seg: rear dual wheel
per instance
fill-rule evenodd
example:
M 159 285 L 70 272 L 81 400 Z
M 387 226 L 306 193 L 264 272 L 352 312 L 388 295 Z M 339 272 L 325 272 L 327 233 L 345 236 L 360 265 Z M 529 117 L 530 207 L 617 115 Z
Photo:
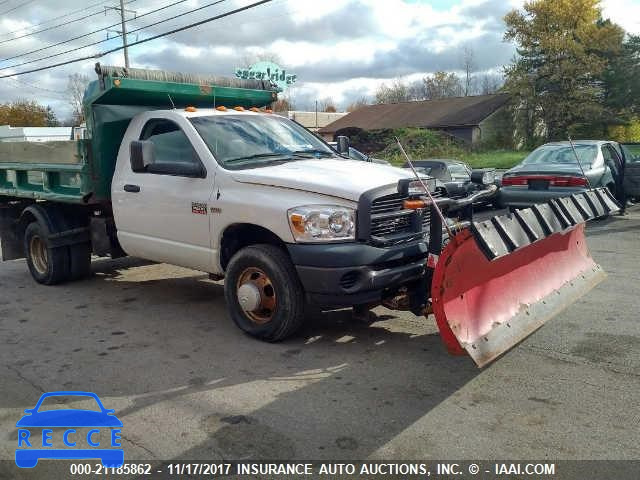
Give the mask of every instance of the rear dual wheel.
M 33 278 L 39 283 L 47 285 L 58 284 L 70 280 L 76 280 L 89 276 L 91 269 L 91 248 L 89 243 L 84 243 L 65 246 L 53 247 L 48 238 L 48 232 L 36 221 L 27 226 L 24 236 L 24 247 L 27 264 Z

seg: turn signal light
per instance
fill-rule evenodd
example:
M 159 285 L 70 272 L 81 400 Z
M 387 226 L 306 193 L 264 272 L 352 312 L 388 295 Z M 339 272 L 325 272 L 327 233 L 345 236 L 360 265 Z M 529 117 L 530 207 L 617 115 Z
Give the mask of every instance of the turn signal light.
M 427 204 L 425 200 L 417 199 L 413 199 L 415 200 L 404 200 L 403 203 L 403 208 L 405 209 L 414 210 L 424 208 L 428 205 Z
M 292 214 L 290 217 L 291 224 L 296 231 L 300 233 L 304 233 L 305 231 L 305 227 L 304 216 L 300 214 Z

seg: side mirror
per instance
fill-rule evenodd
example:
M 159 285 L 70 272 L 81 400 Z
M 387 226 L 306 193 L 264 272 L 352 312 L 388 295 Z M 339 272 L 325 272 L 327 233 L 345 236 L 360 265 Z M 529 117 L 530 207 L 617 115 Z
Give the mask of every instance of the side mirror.
M 153 143 L 149 141 L 132 141 L 130 145 L 130 162 L 133 173 L 142 173 L 147 170 L 147 166 L 154 163 L 154 158 L 155 156 Z
M 337 144 L 336 149 L 339 153 L 344 155 L 348 155 L 349 151 L 350 141 L 349 143 L 349 138 L 345 136 L 338 136 L 337 139 Z
M 482 185 L 492 185 L 495 181 L 495 169 L 474 169 L 471 173 L 471 182 Z

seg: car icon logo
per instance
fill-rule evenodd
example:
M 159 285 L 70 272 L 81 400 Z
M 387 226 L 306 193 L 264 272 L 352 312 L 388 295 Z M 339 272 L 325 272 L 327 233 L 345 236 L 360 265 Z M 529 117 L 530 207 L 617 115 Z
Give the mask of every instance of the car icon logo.
M 122 466 L 124 462 L 124 454 L 120 444 L 122 422 L 114 415 L 114 410 L 106 409 L 95 393 L 75 391 L 62 391 L 43 394 L 33 409 L 25 409 L 26 414 L 15 424 L 18 429 L 18 447 L 15 453 L 16 466 L 23 468 L 32 468 L 36 466 L 39 459 L 58 459 L 73 460 L 100 459 L 104 467 L 115 468 Z M 40 410 L 44 400 L 51 397 L 71 397 L 89 397 L 95 401 L 100 410 L 70 409 Z M 56 440 L 61 440 L 66 448 L 53 448 L 54 433 L 53 428 L 65 431 L 56 436 Z M 109 431 L 109 448 L 104 448 L 99 438 L 104 431 Z M 42 429 L 41 438 L 35 435 L 34 428 Z M 76 429 L 88 429 L 85 435 Z

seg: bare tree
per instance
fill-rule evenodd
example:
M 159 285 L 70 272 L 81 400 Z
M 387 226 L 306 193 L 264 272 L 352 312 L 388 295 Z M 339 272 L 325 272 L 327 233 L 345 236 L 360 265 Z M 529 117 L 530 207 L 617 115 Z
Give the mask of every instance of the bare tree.
M 294 110 L 294 106 L 290 100 L 283 96 L 284 97 L 279 97 L 276 101 L 272 103 L 271 107 L 273 111 L 280 112 L 286 112 Z
M 427 96 L 428 99 L 435 99 L 448 97 L 459 96 L 463 93 L 463 86 L 459 77 L 454 73 L 449 73 L 442 71 L 440 71 L 428 76 L 424 79 Z
M 72 108 L 72 114 L 75 124 L 78 125 L 84 121 L 83 102 L 84 93 L 90 81 L 89 77 L 84 74 L 74 73 L 76 74 L 69 75 L 68 79 L 67 92 L 69 95 L 69 102 Z
M 473 75 L 476 67 L 475 64 L 475 56 L 473 48 L 468 45 L 464 45 L 462 53 L 462 63 L 464 74 L 464 95 L 467 96 L 471 95 L 473 90 L 472 85 L 474 80 Z
M 396 103 L 405 102 L 410 100 L 409 91 L 407 86 L 401 79 L 395 79 L 391 85 L 387 85 L 386 83 L 382 83 L 376 90 L 375 95 L 375 100 L 377 104 L 390 103 Z
M 370 104 L 370 101 L 364 96 L 362 96 L 348 105 L 346 109 L 347 112 L 352 112 L 362 107 Z
M 504 80 L 501 75 L 495 74 L 486 73 L 481 76 L 480 81 L 480 94 L 484 95 L 496 93 L 502 86 L 504 82 Z
M 318 106 L 318 110 L 324 112 L 333 113 L 337 112 L 337 108 L 335 102 L 330 96 L 319 101 Z
M 427 97 L 427 92 L 426 85 L 424 79 L 419 80 L 412 81 L 408 86 L 408 95 L 410 100 L 417 101 L 425 100 Z

